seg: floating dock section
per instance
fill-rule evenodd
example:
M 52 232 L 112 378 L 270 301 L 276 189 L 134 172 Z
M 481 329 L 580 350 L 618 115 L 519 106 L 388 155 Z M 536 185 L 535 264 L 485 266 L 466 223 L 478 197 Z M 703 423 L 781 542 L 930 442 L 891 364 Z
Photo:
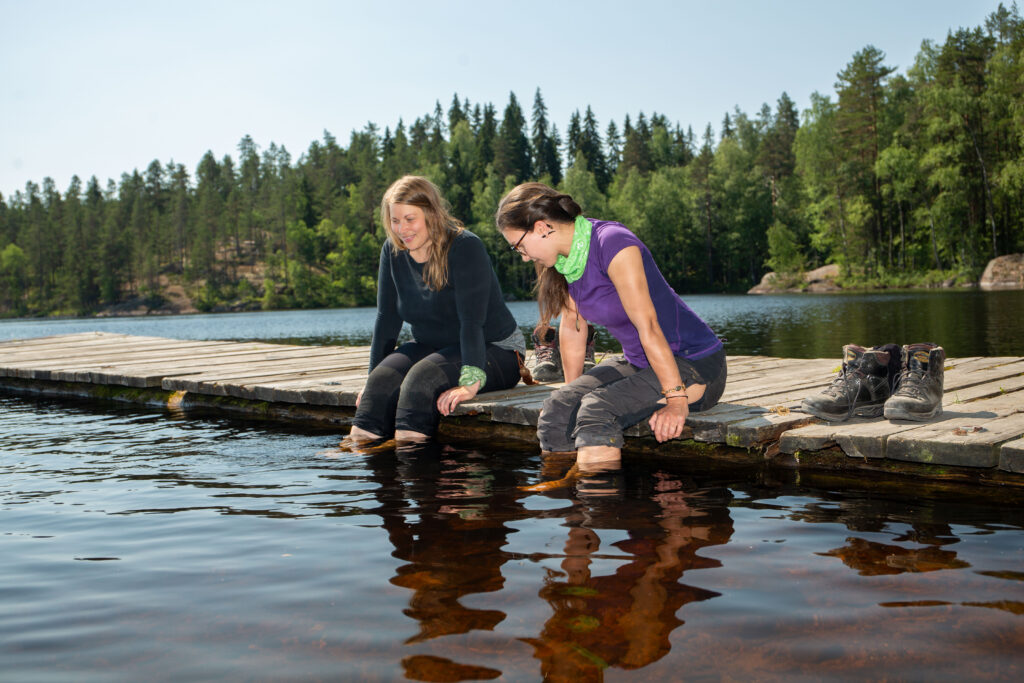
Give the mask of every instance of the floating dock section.
M 946 359 L 943 414 L 926 423 L 894 422 L 880 418 L 827 424 L 799 410 L 801 399 L 826 388 L 839 369 L 839 359 L 789 359 L 754 356 L 729 356 L 729 378 L 722 402 L 710 411 L 691 414 L 682 438 L 663 444 L 645 443 L 666 454 L 704 444 L 719 444 L 767 458 L 799 459 L 817 454 L 869 464 L 917 463 L 923 466 L 952 466 L 1000 475 L 1024 474 L 1024 357 L 979 357 Z M 173 409 L 210 408 L 289 419 L 310 419 L 346 426 L 366 377 L 369 347 L 301 346 L 251 342 L 195 341 L 96 332 L 0 342 L 0 390 L 10 393 L 101 398 L 167 406 Z M 493 433 L 530 440 L 543 400 L 555 385 L 520 385 L 508 391 L 484 393 L 443 420 L 442 426 L 483 436 Z M 626 432 L 633 439 L 650 436 L 645 424 Z

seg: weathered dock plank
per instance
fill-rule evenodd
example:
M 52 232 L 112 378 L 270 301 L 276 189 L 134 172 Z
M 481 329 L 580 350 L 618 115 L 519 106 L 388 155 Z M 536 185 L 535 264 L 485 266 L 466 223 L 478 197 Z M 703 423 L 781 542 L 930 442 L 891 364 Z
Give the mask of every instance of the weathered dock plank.
M 256 385 L 232 389 L 229 395 L 239 398 L 280 403 L 295 403 L 350 408 L 354 407 L 358 393 L 362 390 L 365 380 L 365 374 L 359 377 L 358 381 L 343 381 L 342 376 L 333 380 L 316 379 L 277 385 Z
M 115 337 L 95 338 L 69 344 L 49 344 L 37 351 L 24 349 L 15 353 L 0 346 L 1 372 L 5 376 L 58 381 L 92 381 L 82 374 L 102 368 L 130 367 L 136 364 L 158 364 L 166 371 L 167 364 L 187 359 L 222 357 L 227 354 L 249 352 L 255 346 L 251 344 L 235 344 L 231 342 L 183 341 L 158 338 L 144 338 L 136 343 L 135 338 L 119 335 Z M 135 382 L 134 386 L 145 386 Z
M 943 413 L 935 418 L 932 422 L 966 418 L 965 406 L 971 406 L 968 410 L 985 410 L 982 405 L 975 406 L 975 402 L 1006 395 L 1017 395 L 1009 401 L 1024 404 L 1024 394 L 1018 393 L 1024 390 L 1024 361 L 1016 358 L 992 358 L 988 359 L 971 359 L 966 362 L 951 361 L 945 374 L 945 391 L 943 399 Z M 887 458 L 887 443 L 890 437 L 918 428 L 920 424 L 904 422 L 892 422 L 882 419 L 855 419 L 845 422 L 820 423 L 787 432 L 781 437 L 780 450 L 785 453 L 820 450 L 837 444 L 848 456 L 862 458 Z
M 951 465 L 1024 473 L 1024 357 L 972 357 L 947 360 L 943 413 L 927 423 L 896 423 L 881 418 L 826 424 L 800 411 L 800 401 L 828 386 L 841 365 L 837 359 L 789 359 L 753 356 L 729 357 L 729 379 L 721 403 L 706 412 L 691 414 L 682 438 L 749 449 L 762 449 L 776 442 L 783 453 L 822 451 L 837 445 L 849 456 L 872 462 L 881 461 Z M 252 342 L 195 341 L 101 333 L 85 333 L 0 342 L 0 376 L 30 382 L 133 387 L 172 393 L 183 406 L 182 396 L 207 396 L 204 405 L 226 398 L 289 407 L 313 413 L 352 408 L 365 382 L 369 347 L 314 347 Z M 545 398 L 559 384 L 535 384 L 481 395 L 457 408 L 454 415 L 492 423 L 534 427 Z M 626 431 L 628 437 L 649 436 L 649 428 L 644 421 Z M 287 416 L 292 408 L 276 411 Z
M 888 439 L 902 433 L 916 429 L 921 425 L 907 422 L 891 422 L 883 420 L 873 421 L 853 429 L 836 433 L 835 441 L 845 453 L 853 457 L 876 458 L 887 458 L 887 445 Z M 954 396 L 946 395 L 944 402 L 943 414 L 936 417 L 931 424 L 942 421 L 961 422 L 976 422 L 979 416 L 973 414 L 986 409 L 984 405 L 974 402 L 1000 396 L 1007 392 L 1013 393 L 1024 389 L 1024 375 L 1002 379 L 996 384 L 976 385 L 954 392 Z M 1018 394 L 1009 400 L 1011 406 L 1024 401 L 1024 396 Z
M 13 361 L 22 360 L 38 360 L 67 358 L 69 354 L 79 357 L 88 357 L 108 355 L 113 352 L 128 353 L 139 351 L 155 351 L 161 349 L 178 348 L 215 347 L 228 348 L 233 342 L 217 341 L 177 340 L 153 337 L 131 337 L 127 335 L 106 335 L 79 340 L 68 340 L 61 342 L 54 340 L 49 343 L 35 347 L 24 345 L 7 346 L 11 343 L 0 344 L 0 349 L 5 357 Z
M 1000 454 L 999 469 L 1010 472 L 1019 473 L 1024 473 L 1024 438 L 1004 443 L 1000 449 Z
M 0 342 L 0 350 L 6 350 L 23 348 L 42 349 L 52 345 L 61 345 L 69 343 L 81 344 L 85 347 L 91 342 L 109 343 L 113 340 L 125 340 L 129 339 L 138 341 L 153 340 L 160 340 L 164 342 L 178 341 L 162 337 L 152 337 L 141 335 L 126 335 L 96 331 L 92 332 L 73 333 L 64 335 L 53 335 L 35 338 L 11 339 Z
M 723 400 L 746 399 L 780 392 L 796 388 L 802 389 L 827 384 L 834 374 L 834 361 L 811 360 L 799 362 L 794 359 L 789 363 L 774 363 L 770 366 L 741 374 L 735 372 L 729 367 L 729 379 Z
M 885 457 L 895 460 L 976 467 L 996 467 L 999 463 L 999 446 L 1020 437 L 1024 432 L 1024 402 L 1021 395 L 1012 394 L 990 399 L 985 399 L 960 405 L 958 410 L 945 411 L 941 420 L 894 434 L 886 442 Z

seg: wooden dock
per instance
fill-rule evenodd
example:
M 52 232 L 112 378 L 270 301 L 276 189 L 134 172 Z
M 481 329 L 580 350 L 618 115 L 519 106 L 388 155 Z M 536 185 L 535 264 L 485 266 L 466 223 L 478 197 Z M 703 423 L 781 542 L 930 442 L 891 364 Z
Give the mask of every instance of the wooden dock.
M 825 388 L 839 369 L 839 359 L 789 359 L 749 356 L 729 356 L 729 380 L 721 403 L 709 412 L 691 414 L 682 439 L 658 446 L 667 453 L 695 442 L 719 444 L 756 453 L 800 456 L 824 451 L 839 452 L 864 462 L 898 462 L 976 468 L 994 472 L 1024 473 L 1024 357 L 947 359 L 943 413 L 928 423 L 897 423 L 880 418 L 827 424 L 799 411 L 800 400 Z M 193 341 L 96 332 L 0 342 L 0 390 L 17 393 L 101 397 L 186 408 L 191 406 L 220 407 L 256 414 L 272 412 L 282 416 L 316 415 L 340 425 L 347 424 L 366 376 L 368 347 L 310 347 L 251 342 Z M 482 428 L 518 427 L 520 435 L 530 439 L 543 400 L 554 385 L 535 385 L 479 395 L 477 400 L 460 406 L 452 420 Z M 643 424 L 628 431 L 627 437 L 642 437 L 650 433 Z

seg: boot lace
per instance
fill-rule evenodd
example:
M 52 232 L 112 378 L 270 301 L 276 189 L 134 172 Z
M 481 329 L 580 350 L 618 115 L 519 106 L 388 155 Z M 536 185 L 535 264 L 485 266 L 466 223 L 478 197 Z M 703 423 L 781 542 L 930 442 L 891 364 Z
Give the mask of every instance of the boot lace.
M 856 399 L 860 392 L 862 384 L 862 376 L 856 371 L 852 369 L 844 362 L 840 371 L 837 376 L 833 379 L 830 386 L 823 392 L 835 397 L 843 396 L 846 400 L 848 405 L 847 420 L 851 419 L 855 410 Z
M 549 362 L 553 362 L 555 351 L 555 345 L 541 342 L 535 344 L 534 353 L 535 363 Z
M 921 370 L 907 370 L 900 374 L 896 381 L 896 385 L 893 392 L 894 397 L 895 395 L 917 399 L 922 399 L 926 398 L 924 394 L 923 385 L 925 373 Z

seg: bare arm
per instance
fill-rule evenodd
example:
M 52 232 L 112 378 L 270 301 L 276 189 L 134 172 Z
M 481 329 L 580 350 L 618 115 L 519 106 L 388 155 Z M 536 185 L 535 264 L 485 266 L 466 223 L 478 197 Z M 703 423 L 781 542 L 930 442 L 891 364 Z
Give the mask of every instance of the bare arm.
M 576 304 L 570 297 L 569 304 L 560 314 L 559 337 L 559 350 L 562 362 L 564 381 L 568 383 L 582 375 L 585 356 L 588 327 L 587 321 L 578 316 Z
M 653 302 L 650 295 L 642 260 L 640 249 L 634 245 L 624 249 L 614 256 L 608 267 L 608 274 L 632 323 L 638 331 L 640 341 L 651 367 L 658 379 L 663 391 L 672 389 L 683 384 L 675 359 L 658 321 Z M 679 436 L 689 411 L 687 398 L 668 399 L 667 404 L 652 415 L 650 424 L 657 440 L 662 441 Z

